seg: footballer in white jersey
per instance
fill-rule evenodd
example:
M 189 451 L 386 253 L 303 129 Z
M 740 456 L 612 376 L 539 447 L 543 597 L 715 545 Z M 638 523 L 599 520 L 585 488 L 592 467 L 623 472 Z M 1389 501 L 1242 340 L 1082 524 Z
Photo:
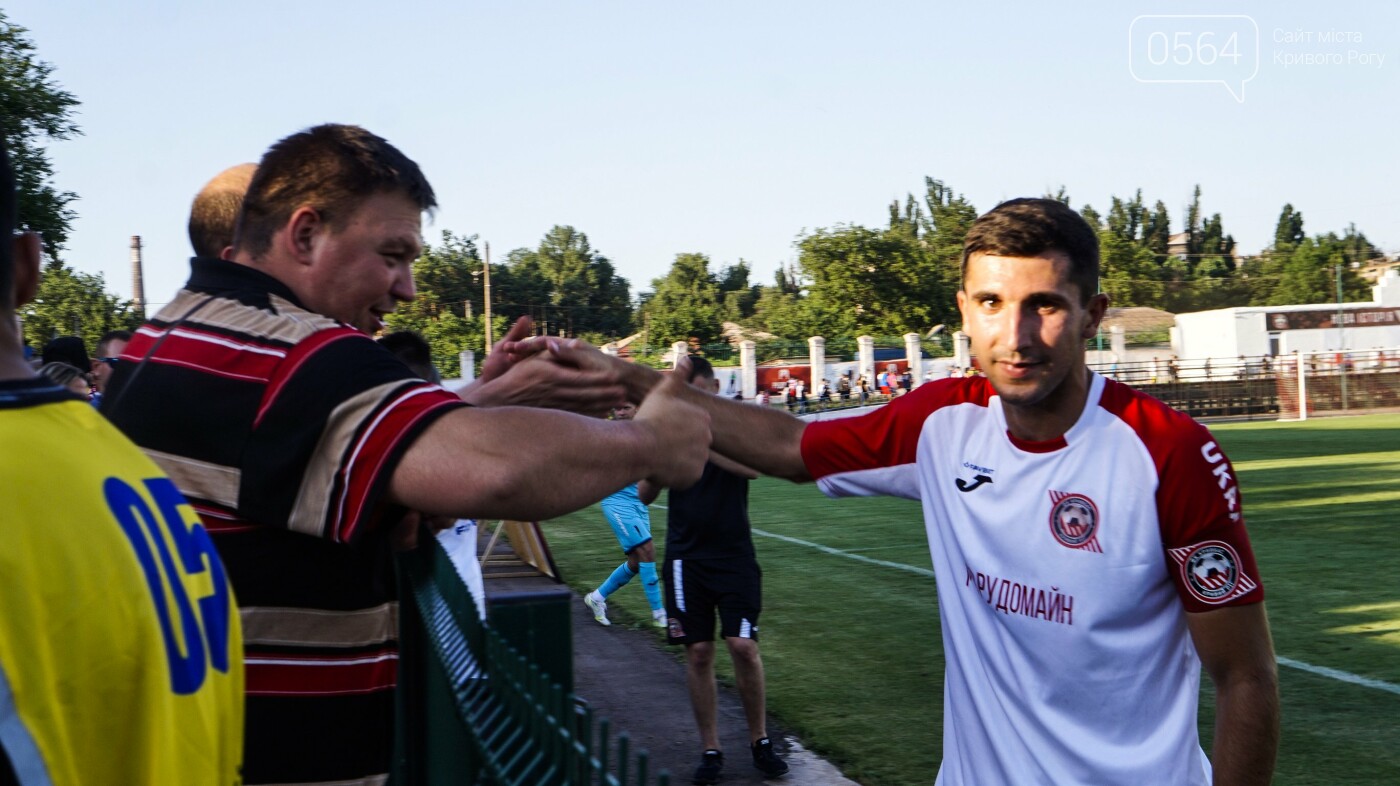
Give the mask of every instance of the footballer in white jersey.
M 958 308 L 982 377 L 932 382 L 865 416 L 806 423 L 776 411 L 691 396 L 711 416 L 712 450 L 767 475 L 818 483 L 828 495 L 899 495 L 921 501 L 936 575 L 946 657 L 943 786 L 1105 784 L 1268 784 L 1275 764 L 1279 723 L 1277 674 L 1259 574 L 1245 529 L 1235 471 L 1207 430 L 1152 398 L 1089 372 L 1084 348 L 1104 317 L 1108 298 L 1099 292 L 1098 234 L 1078 213 L 1054 199 L 1014 199 L 978 218 L 966 234 Z M 1216 695 L 1215 731 L 1208 759 L 1197 738 L 1197 693 L 1202 667 L 1210 676 Z M 660 375 L 639 369 L 629 371 L 633 387 L 655 386 Z

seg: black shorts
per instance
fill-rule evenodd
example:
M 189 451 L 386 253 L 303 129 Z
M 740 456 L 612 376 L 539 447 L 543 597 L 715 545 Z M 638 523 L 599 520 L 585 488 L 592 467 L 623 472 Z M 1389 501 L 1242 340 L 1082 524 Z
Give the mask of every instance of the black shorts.
M 667 639 L 670 644 L 686 644 L 714 640 L 716 610 L 720 617 L 722 637 L 758 639 L 758 618 L 761 611 L 761 570 L 755 558 L 747 556 L 721 559 L 667 559 L 664 564 L 665 602 L 668 619 Z

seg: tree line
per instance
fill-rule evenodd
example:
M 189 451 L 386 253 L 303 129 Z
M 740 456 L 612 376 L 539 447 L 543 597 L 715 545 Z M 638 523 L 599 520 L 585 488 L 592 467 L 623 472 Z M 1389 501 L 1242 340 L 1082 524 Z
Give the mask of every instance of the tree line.
M 749 261 L 717 266 L 704 253 L 678 253 L 666 274 L 654 279 L 634 302 L 626 296 L 630 285 L 576 227 L 555 226 L 536 248 L 511 251 L 502 264 L 492 264 L 493 311 L 502 322 L 529 313 L 543 334 L 580 336 L 599 344 L 637 333 L 654 353 L 679 340 L 702 345 L 724 341 L 724 323 L 738 324 L 748 335 L 800 342 L 809 337 L 895 336 L 959 323 L 955 305 L 964 237 L 980 210 L 945 182 L 926 176 L 922 198 L 911 195 L 888 205 L 888 222 L 880 228 L 846 224 L 804 232 L 796 238 L 797 260 L 777 271 L 771 284 L 752 283 Z M 1139 191 L 1130 198 L 1112 197 L 1105 213 L 1087 204 L 1078 211 L 1099 235 L 1102 258 L 1101 286 L 1115 306 L 1148 306 L 1175 313 L 1239 306 L 1334 302 L 1338 270 L 1345 299 L 1369 298 L 1368 285 L 1357 268 L 1383 254 L 1353 225 L 1339 233 L 1306 234 L 1302 212 L 1285 203 L 1278 218 L 1273 243 L 1257 256 L 1241 257 L 1220 213 L 1204 214 L 1199 185 L 1177 225 L 1162 199 L 1149 206 Z M 420 330 L 437 346 L 483 346 L 481 262 L 475 239 L 444 232 L 442 243 L 429 247 L 418 263 L 419 301 L 390 318 L 393 326 Z M 1064 188 L 1046 196 L 1071 204 Z
M 630 284 L 582 230 L 566 225 L 553 226 L 534 248 L 515 248 L 490 265 L 495 336 L 514 318 L 531 315 L 540 333 L 585 338 L 597 344 L 639 334 L 643 345 L 655 352 L 677 340 L 710 345 L 724 340 L 725 323 L 737 324 L 750 336 L 802 341 L 809 337 L 895 336 L 959 323 L 955 306 L 964 237 L 980 210 L 945 182 L 925 176 L 923 194 L 891 202 L 884 226 L 844 224 L 802 232 L 796 239 L 797 260 L 777 270 L 770 284 L 752 282 L 752 264 L 744 259 L 718 266 L 704 253 L 677 253 L 669 268 L 634 299 Z M 1339 273 L 1345 299 L 1365 299 L 1368 289 L 1357 268 L 1382 254 L 1353 224 L 1341 232 L 1306 233 L 1302 212 L 1285 203 L 1277 221 L 1273 242 L 1258 256 L 1241 257 L 1220 213 L 1205 215 L 1200 186 L 1176 222 L 1160 198 L 1149 207 L 1140 189 L 1129 198 L 1112 196 L 1105 212 L 1086 204 L 1079 211 L 1099 235 L 1102 253 L 1101 286 L 1116 306 L 1149 306 L 1176 313 L 1234 306 L 1332 302 Z M 109 294 L 102 277 L 77 272 L 62 260 L 77 195 L 57 189 L 44 144 L 82 133 L 72 118 L 79 101 L 55 82 L 52 66 L 38 58 L 26 32 L 0 13 L 0 126 L 9 142 L 19 180 L 21 227 L 43 231 L 48 256 L 39 298 L 23 312 L 26 339 L 37 348 L 56 335 L 79 334 L 91 345 L 107 330 L 140 323 L 132 304 Z M 477 236 L 445 231 L 414 264 L 419 296 L 388 319 L 391 328 L 419 330 L 432 344 L 436 363 L 451 372 L 458 349 L 485 345 L 484 255 Z M 1071 204 L 1064 188 L 1048 196 Z

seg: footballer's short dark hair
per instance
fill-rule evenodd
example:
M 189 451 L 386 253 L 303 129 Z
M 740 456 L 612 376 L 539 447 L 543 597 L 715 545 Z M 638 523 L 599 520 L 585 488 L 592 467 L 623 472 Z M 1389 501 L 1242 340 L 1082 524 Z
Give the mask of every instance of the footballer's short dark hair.
M 1057 251 L 1065 254 L 1070 262 L 1070 279 L 1080 289 L 1081 303 L 1087 303 L 1090 297 L 1097 293 L 1100 270 L 1100 249 L 1097 235 L 1081 215 L 1062 202 L 1046 198 L 1019 198 L 1004 202 L 975 221 L 965 239 L 961 272 L 965 280 L 969 258 L 977 254 L 1011 257 L 1034 257 Z

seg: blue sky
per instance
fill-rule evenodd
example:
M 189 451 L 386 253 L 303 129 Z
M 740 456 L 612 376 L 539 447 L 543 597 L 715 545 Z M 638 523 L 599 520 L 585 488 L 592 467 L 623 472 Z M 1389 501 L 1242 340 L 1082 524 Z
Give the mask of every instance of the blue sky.
M 83 136 L 51 146 L 58 186 L 82 197 L 66 259 L 80 270 L 103 274 L 113 292 L 129 297 L 128 236 L 144 236 L 147 300 L 164 303 L 185 279 L 189 252 L 184 226 L 191 196 L 215 171 L 254 160 L 278 137 L 323 121 L 356 122 L 386 137 L 423 165 L 442 206 L 424 234 L 432 242 L 443 229 L 482 236 L 498 261 L 511 248 L 534 245 L 553 224 L 573 224 L 641 291 L 679 252 L 706 252 L 717 267 L 746 258 L 764 284 L 778 265 L 796 259 L 792 241 L 804 230 L 844 223 L 883 224 L 890 200 L 922 191 L 924 175 L 941 178 L 985 211 L 1002 199 L 1066 187 L 1076 207 L 1106 208 L 1111 195 L 1164 200 L 1178 224 L 1197 182 L 1208 214 L 1218 212 L 1247 253 L 1266 246 L 1285 201 L 1303 211 L 1308 232 L 1339 231 L 1352 221 L 1385 251 L 1400 251 L 1400 158 L 1400 3 L 1332 2 L 864 3 L 414 2 L 79 2 L 75 0 L 0 0 L 11 21 L 25 27 L 62 85 L 79 98 Z M 1202 59 L 1233 31 L 1241 35 L 1231 63 L 1150 66 L 1168 57 L 1163 42 L 1180 42 Z M 1259 67 L 1238 100 L 1220 83 L 1145 83 L 1135 78 L 1226 79 L 1247 77 L 1257 50 Z M 1247 15 L 1253 19 L 1138 20 L 1138 15 Z

